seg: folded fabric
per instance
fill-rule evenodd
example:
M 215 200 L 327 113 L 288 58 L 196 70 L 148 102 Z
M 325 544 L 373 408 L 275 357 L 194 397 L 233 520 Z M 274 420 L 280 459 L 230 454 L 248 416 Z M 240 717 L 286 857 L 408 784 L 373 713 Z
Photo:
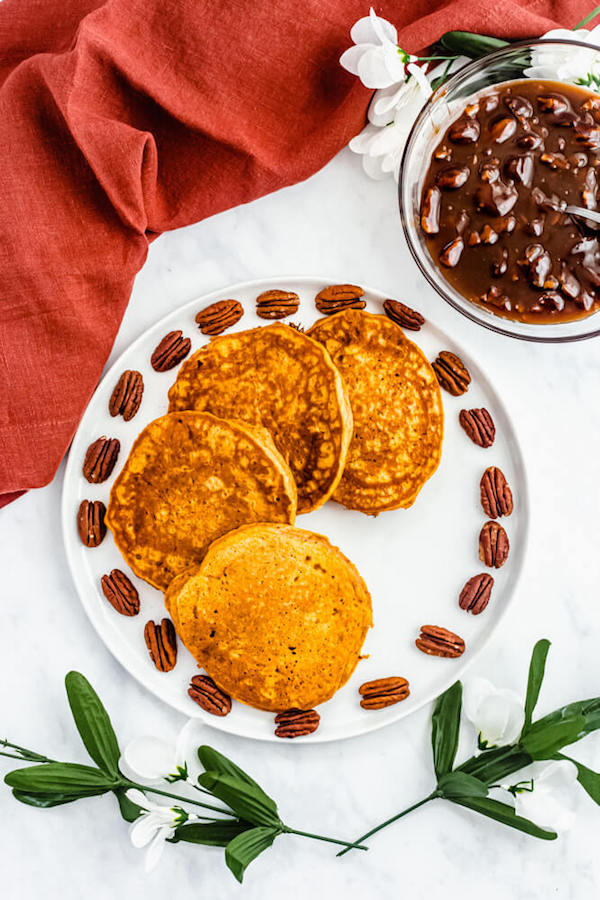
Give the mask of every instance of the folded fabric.
M 134 277 L 144 262 L 149 242 L 161 232 L 186 225 L 306 178 L 325 164 L 363 125 L 370 93 L 338 65 L 339 55 L 350 45 L 349 30 L 356 19 L 368 13 L 368 0 L 307 0 L 301 5 L 291 0 L 78 0 L 3 0 L 0 4 L 0 496 L 0 506 L 23 490 L 48 484 L 57 469 L 107 359 L 130 294 Z M 538 35 L 557 25 L 572 26 L 589 10 L 587 0 L 511 0 L 495 5 L 475 0 L 449 2 L 390 0 L 376 10 L 397 25 L 401 44 L 413 52 L 427 46 L 448 29 L 464 29 L 513 38 Z

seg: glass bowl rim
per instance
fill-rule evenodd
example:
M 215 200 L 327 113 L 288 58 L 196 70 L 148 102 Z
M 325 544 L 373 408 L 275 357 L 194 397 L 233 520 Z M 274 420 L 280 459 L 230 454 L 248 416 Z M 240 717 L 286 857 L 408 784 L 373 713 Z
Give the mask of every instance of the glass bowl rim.
M 473 309 L 465 308 L 444 289 L 444 283 L 441 276 L 437 280 L 428 270 L 421 256 L 420 248 L 415 246 L 407 220 L 407 211 L 404 204 L 405 178 L 405 166 L 420 128 L 433 105 L 451 91 L 467 77 L 484 69 L 490 64 L 509 55 L 515 50 L 521 50 L 548 44 L 579 47 L 600 50 L 599 45 L 576 40 L 561 38 L 540 38 L 513 42 L 467 63 L 456 72 L 433 92 L 420 111 L 411 127 L 402 155 L 398 190 L 400 215 L 404 234 L 409 250 L 419 269 L 427 281 L 444 301 L 471 321 L 493 332 L 524 341 L 549 344 L 568 343 L 594 338 L 600 335 L 600 322 L 593 330 L 569 335 L 543 335 L 516 332 L 503 323 L 514 321 L 490 314 L 491 319 L 485 319 L 479 314 L 477 305 L 465 297 L 463 302 L 470 305 Z M 600 316 L 600 310 L 590 316 L 576 321 L 584 321 Z M 553 325 L 540 325 L 535 327 L 552 329 Z

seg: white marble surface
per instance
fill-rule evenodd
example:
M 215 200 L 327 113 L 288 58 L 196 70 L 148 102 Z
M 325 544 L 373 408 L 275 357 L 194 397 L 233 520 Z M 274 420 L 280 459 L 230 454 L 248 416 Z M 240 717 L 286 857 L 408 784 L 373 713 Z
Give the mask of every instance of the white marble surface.
M 393 184 L 368 182 L 356 159 L 345 150 L 324 170 L 305 183 L 157 240 L 140 275 L 113 351 L 113 360 L 144 328 L 171 309 L 205 292 L 242 279 L 282 274 L 330 274 L 333 279 L 369 283 L 420 308 L 484 360 L 518 424 L 530 475 L 533 504 L 530 551 L 514 608 L 469 674 L 485 674 L 497 683 L 523 690 L 531 645 L 544 635 L 553 641 L 540 711 L 599 692 L 598 639 L 600 432 L 600 357 L 598 341 L 558 347 L 528 345 L 493 335 L 459 317 L 428 288 L 412 263 L 402 238 Z M 226 898 L 242 895 L 249 900 L 318 896 L 357 898 L 448 898 L 592 898 L 600 879 L 597 839 L 600 812 L 581 790 L 577 795 L 578 816 L 573 830 L 553 843 L 539 842 L 442 802 L 426 807 L 377 837 L 368 854 L 355 853 L 337 861 L 329 847 L 286 836 L 250 867 L 240 888 L 224 866 L 222 851 L 188 846 L 167 847 L 158 871 L 145 877 L 142 854 L 132 848 L 111 797 L 96 798 L 54 810 L 39 811 L 19 805 L 4 788 L 0 793 L 1 894 L 9 900 L 102 898 L 143 896 L 148 900 L 163 900 L 164 896 Z M 85 760 L 66 707 L 62 677 L 71 668 L 82 670 L 97 688 L 110 711 L 122 742 L 142 733 L 174 734 L 183 719 L 152 697 L 126 675 L 97 638 L 80 605 L 67 570 L 58 523 L 62 470 L 49 487 L 31 493 L 0 512 L 0 551 L 3 640 L 0 655 L 0 735 L 65 760 Z M 279 802 L 283 818 L 295 827 L 351 837 L 424 795 L 432 788 L 427 709 L 394 726 L 361 738 L 324 746 L 263 745 L 206 730 L 206 739 L 257 776 Z M 596 734 L 577 746 L 576 756 L 599 769 L 600 740 Z M 418 588 L 406 591 L 405 603 L 418 602 Z M 10 769 L 10 760 L 0 760 L 0 772 Z

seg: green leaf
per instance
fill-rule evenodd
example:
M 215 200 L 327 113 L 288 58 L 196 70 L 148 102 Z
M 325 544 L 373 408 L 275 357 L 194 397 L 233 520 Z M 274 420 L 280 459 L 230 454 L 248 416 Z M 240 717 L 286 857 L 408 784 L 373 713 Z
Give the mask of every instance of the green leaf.
M 275 803 L 258 787 L 235 776 L 207 771 L 199 776 L 198 781 L 201 786 L 205 788 L 229 806 L 239 818 L 246 820 L 255 825 L 281 826 Z
M 250 823 L 237 820 L 209 823 L 192 823 L 179 826 L 175 831 L 172 842 L 182 841 L 209 846 L 225 847 L 237 836 L 254 828 Z
M 553 840 L 557 838 L 556 832 L 543 829 L 524 817 L 518 816 L 510 805 L 501 802 L 488 797 L 484 798 L 471 797 L 471 798 L 454 799 L 454 802 L 515 829 L 540 839 L 547 840 Z
M 6 784 L 18 791 L 28 794 L 64 794 L 69 795 L 80 794 L 84 796 L 104 793 L 112 788 L 113 782 L 101 770 L 91 767 L 68 763 L 50 763 L 14 770 L 6 774 L 4 780 Z
M 583 764 L 561 753 L 557 753 L 554 758 L 560 760 L 566 760 L 570 761 L 576 766 L 578 773 L 578 781 L 591 798 L 596 804 L 600 805 L 600 774 L 590 769 Z
M 246 868 L 253 860 L 272 845 L 279 832 L 276 828 L 268 827 L 256 827 L 237 836 L 227 844 L 225 852 L 225 860 L 228 867 L 240 883 L 243 881 L 243 876 Z
M 39 808 L 49 808 L 70 803 L 88 797 L 101 795 L 106 792 L 102 790 L 81 791 L 74 794 L 62 794 L 58 793 L 46 794 L 30 794 L 19 790 L 13 789 L 12 793 L 15 799 L 22 803 Z
M 520 745 L 509 745 L 490 750 L 468 760 L 455 770 L 469 774 L 474 776 L 489 786 L 505 779 L 509 776 L 527 766 L 532 762 L 532 758 L 521 749 Z
M 69 704 L 79 733 L 90 756 L 102 770 L 115 777 L 119 777 L 118 765 L 120 752 L 116 736 L 107 712 L 93 688 L 84 676 L 78 672 L 71 671 L 67 674 L 65 682 Z
M 142 808 L 129 799 L 126 795 L 126 788 L 119 788 L 113 791 L 117 800 L 122 818 L 126 821 L 131 823 L 137 819 L 142 813 Z
M 257 793 L 261 795 L 265 805 L 270 805 L 273 811 L 277 813 L 277 807 L 275 802 L 269 797 L 255 780 L 250 777 L 247 773 L 225 756 L 213 748 L 207 745 L 203 745 L 198 748 L 198 757 L 205 770 L 214 772 L 220 775 L 228 775 L 236 778 L 254 788 Z
M 552 758 L 556 752 L 580 739 L 585 733 L 585 718 L 580 715 L 574 717 L 542 724 L 543 720 L 531 726 L 526 735 L 520 739 L 520 744 L 533 760 L 543 760 Z
M 438 789 L 441 793 L 442 797 L 449 800 L 472 797 L 487 797 L 488 789 L 487 785 L 477 778 L 460 771 L 453 772 L 449 772 L 441 777 L 438 782 Z
M 580 738 L 600 728 L 600 697 L 595 697 L 587 700 L 577 701 L 560 708 L 535 722 L 532 728 L 541 729 L 546 726 L 560 721 L 575 720 L 581 721 L 580 716 L 583 720 L 582 733 L 578 736 Z
M 533 650 L 529 668 L 525 707 L 525 716 L 523 728 L 521 734 L 524 735 L 529 729 L 531 725 L 533 712 L 536 706 L 545 671 L 546 659 L 550 646 L 550 642 L 546 639 L 542 639 L 536 643 Z
M 449 31 L 442 35 L 440 42 L 445 49 L 458 54 L 465 55 L 472 58 L 478 58 L 503 47 L 508 46 L 508 42 L 497 38 L 464 31 Z
M 454 761 L 458 745 L 461 709 L 462 703 L 462 686 L 461 682 L 456 682 L 438 698 L 435 704 L 432 716 L 432 743 L 434 767 L 437 778 L 451 771 Z

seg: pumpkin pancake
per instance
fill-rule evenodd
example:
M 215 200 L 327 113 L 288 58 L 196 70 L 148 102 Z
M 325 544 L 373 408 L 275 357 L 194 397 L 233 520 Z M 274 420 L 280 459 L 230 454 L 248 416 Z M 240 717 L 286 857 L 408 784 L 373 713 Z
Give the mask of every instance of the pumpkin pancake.
M 275 445 L 289 465 L 296 482 L 298 494 L 298 512 L 307 512 L 321 506 L 333 493 L 340 479 L 352 433 L 352 415 L 343 381 L 324 347 L 287 325 L 277 324 L 215 338 L 184 363 L 169 393 L 169 411 L 192 409 L 211 412 L 219 417 L 240 419 L 266 427 L 272 435 Z
M 354 417 L 354 433 L 342 478 L 333 497 L 346 507 L 375 515 L 382 511 L 411 506 L 423 485 L 436 470 L 440 461 L 443 435 L 443 409 L 440 388 L 434 372 L 421 350 L 404 335 L 400 328 L 385 316 L 354 310 L 348 310 L 316 321 L 308 334 L 324 345 L 347 384 Z
M 167 591 L 166 600 L 185 646 L 216 683 L 232 697 L 254 707 L 277 712 L 292 708 L 309 709 L 326 701 L 349 679 L 357 664 L 365 636 L 372 623 L 371 600 L 365 584 L 354 565 L 322 535 L 286 525 L 260 524 L 242 527 L 213 542 L 200 566 L 177 579 Z
M 136 439 L 128 458 L 112 489 L 105 520 L 125 560 L 138 576 L 163 591 L 175 576 L 199 562 L 214 539 L 243 524 L 260 521 L 293 523 L 296 511 L 296 489 L 290 470 L 267 432 L 259 426 L 220 419 L 208 413 L 183 412 L 167 414 L 151 422 Z

